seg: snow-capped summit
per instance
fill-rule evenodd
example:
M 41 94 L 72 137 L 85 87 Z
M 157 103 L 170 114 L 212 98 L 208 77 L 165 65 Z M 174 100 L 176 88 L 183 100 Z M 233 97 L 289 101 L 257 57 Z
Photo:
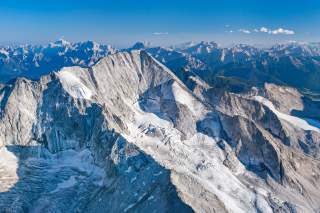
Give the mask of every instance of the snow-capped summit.
M 146 41 L 142 42 L 137 42 L 130 48 L 127 50 L 141 50 L 152 47 L 152 44 L 150 42 Z
M 98 42 L 90 41 L 87 41 L 78 43 L 77 44 L 79 48 L 80 49 L 91 50 L 96 52 L 97 51 L 100 49 L 100 44 L 96 43 Z
M 191 54 L 207 54 L 212 52 L 218 48 L 219 46 L 218 44 L 212 41 L 208 42 L 206 41 L 202 41 L 200 42 L 195 44 L 187 47 L 185 49 L 181 49 L 181 51 Z
M 183 50 L 191 47 L 197 44 L 199 42 L 193 41 L 188 41 L 190 42 L 185 42 L 180 44 L 172 45 L 168 46 L 172 49 L 179 50 Z
M 49 46 L 52 47 L 60 47 L 69 46 L 71 43 L 69 41 L 65 40 L 62 38 L 61 38 L 56 41 L 50 43 Z
M 4 48 L 0 48 L 0 57 L 5 57 L 6 59 L 9 55 L 9 52 L 5 49 Z

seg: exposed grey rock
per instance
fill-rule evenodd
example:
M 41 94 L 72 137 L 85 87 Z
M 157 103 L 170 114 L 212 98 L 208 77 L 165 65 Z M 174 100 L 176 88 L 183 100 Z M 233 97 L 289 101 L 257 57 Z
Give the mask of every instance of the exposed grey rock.
M 288 112 L 293 109 L 302 109 L 301 97 L 294 91 L 290 97 L 293 103 L 282 105 L 276 98 L 277 86 L 266 86 L 265 91 L 258 90 L 245 94 L 222 93 L 216 94 L 197 76 L 190 76 L 185 79 L 179 77 L 144 51 L 132 51 L 112 54 L 102 59 L 91 68 L 69 67 L 42 77 L 37 82 L 19 78 L 14 83 L 0 87 L 1 120 L 0 126 L 0 209 L 9 212 L 214 212 L 317 212 L 320 207 L 319 180 L 320 176 L 319 149 L 319 128 Z M 300 122 L 298 126 L 292 120 Z

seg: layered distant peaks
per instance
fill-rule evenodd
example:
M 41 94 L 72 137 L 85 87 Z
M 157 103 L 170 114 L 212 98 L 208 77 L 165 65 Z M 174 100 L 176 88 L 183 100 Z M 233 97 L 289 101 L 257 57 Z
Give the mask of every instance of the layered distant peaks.
M 77 66 L 86 67 L 91 66 L 101 58 L 111 53 L 117 51 L 109 45 L 104 45 L 91 41 L 73 43 L 62 39 L 60 39 L 47 45 L 31 46 L 33 45 L 23 46 L 16 46 L 0 48 L 0 81 L 5 82 L 20 76 L 37 79 L 42 75 L 58 70 L 66 66 Z
M 218 44 L 212 41 L 210 42 L 205 41 L 201 41 L 201 42 L 190 46 L 185 49 L 181 49 L 181 51 L 194 54 L 204 54 L 213 52 L 213 51 L 219 47 Z M 191 42 L 190 44 L 192 44 Z
M 319 56 L 320 54 L 320 44 L 318 43 L 311 43 L 293 42 L 289 42 L 291 43 L 283 44 L 278 44 L 273 46 L 270 50 L 273 54 L 284 55 L 290 55 L 307 57 L 312 56 Z
M 62 39 L 56 40 L 58 41 L 52 42 L 48 45 L 52 47 L 57 47 L 57 46 L 61 47 L 64 46 L 68 46 L 72 44 L 70 42 L 65 40 L 61 38 Z
M 177 50 L 183 50 L 191 47 L 197 44 L 199 42 L 193 41 L 188 41 L 190 42 L 180 43 L 182 44 L 171 45 L 170 48 Z
M 144 50 L 169 68 L 180 77 L 182 70 L 188 70 L 206 80 L 209 84 L 213 83 L 216 76 L 222 76 L 239 79 L 246 84 L 261 86 L 264 82 L 283 83 L 297 87 L 320 90 L 318 84 L 320 65 L 320 47 L 319 43 L 306 43 L 292 42 L 284 44 L 275 45 L 269 48 L 259 48 L 244 44 L 237 44 L 230 47 L 220 47 L 217 43 L 212 41 L 190 42 L 179 45 L 167 47 L 150 45 L 150 42 L 137 42 L 132 47 L 121 50 L 117 50 L 108 45 L 104 45 L 93 41 L 79 42 L 75 43 L 61 39 L 48 45 L 41 45 L 35 46 L 29 45 L 4 47 L 0 48 L 0 82 L 6 82 L 19 76 L 38 79 L 41 75 L 58 70 L 66 66 L 75 66 L 88 67 L 92 66 L 103 57 L 115 52 L 120 51 Z

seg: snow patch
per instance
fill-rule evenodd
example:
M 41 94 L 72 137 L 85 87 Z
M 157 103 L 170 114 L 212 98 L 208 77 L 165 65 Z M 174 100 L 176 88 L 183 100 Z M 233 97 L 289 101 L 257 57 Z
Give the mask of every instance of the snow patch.
M 58 75 L 58 76 L 63 87 L 72 97 L 80 99 L 86 99 L 90 100 L 93 94 L 93 93 L 81 80 L 76 74 L 76 70 L 73 70 L 76 68 L 65 68 L 56 74 Z M 81 69 L 80 67 L 77 69 Z
M 0 53 L 6 56 L 10 55 L 9 54 L 9 52 L 3 49 L 0 49 Z
M 203 109 L 201 105 L 195 103 L 198 103 L 198 101 L 188 92 L 182 88 L 181 87 L 178 83 L 175 82 L 172 86 L 172 90 L 175 100 L 180 103 L 188 107 L 189 109 L 194 115 L 199 116 L 203 113 Z
M 320 133 L 320 123 L 313 120 L 305 120 L 301 118 L 286 114 L 278 111 L 274 106 L 272 102 L 265 98 L 260 96 L 254 96 L 254 99 L 261 103 L 267 107 L 277 115 L 278 117 L 279 118 L 288 122 L 294 126 L 298 127 L 304 130 L 308 130 L 315 131 L 319 133 Z
M 71 150 L 62 151 L 56 154 L 52 155 L 52 159 L 54 163 L 54 164 L 53 168 L 60 169 L 58 168 L 65 167 L 70 167 L 77 168 L 78 170 L 83 172 L 91 176 L 94 176 L 101 180 L 105 177 L 103 169 L 99 167 L 94 164 L 94 160 L 91 152 L 87 149 L 85 149 L 79 152 L 74 150 L 69 149 Z M 97 181 L 96 183 L 97 185 L 101 185 L 101 181 Z
M 224 62 L 226 54 L 226 52 L 224 48 L 222 51 L 220 60 L 223 62 Z
M 63 190 L 67 188 L 74 187 L 72 186 L 76 185 L 77 182 L 75 176 L 70 176 L 70 178 L 69 179 L 62 182 L 58 184 L 56 189 L 53 191 L 51 192 L 53 193 L 57 192 L 61 190 Z
M 320 129 L 320 121 L 308 118 L 304 119 L 306 121 L 311 125 L 316 127 Z
M 11 152 L 5 147 L 1 147 L 3 148 L 0 148 L 0 192 L 4 192 L 10 190 L 10 188 L 14 186 L 18 181 L 17 168 L 18 170 L 18 158 Z

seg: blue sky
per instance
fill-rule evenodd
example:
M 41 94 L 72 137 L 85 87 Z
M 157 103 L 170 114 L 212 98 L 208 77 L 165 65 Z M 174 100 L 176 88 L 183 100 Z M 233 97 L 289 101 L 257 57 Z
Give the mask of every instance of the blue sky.
M 213 40 L 223 44 L 238 43 L 265 44 L 295 40 L 300 41 L 320 41 L 320 0 L 314 0 L 199 0 L 195 1 L 161 0 L 157 1 L 147 0 L 65 0 L 9 0 L 0 2 L 0 24 L 1 30 L 0 43 L 46 43 L 63 37 L 67 40 L 76 41 L 91 40 L 123 46 L 129 45 L 136 41 L 150 41 L 156 44 L 164 44 L 179 43 L 192 40 Z

